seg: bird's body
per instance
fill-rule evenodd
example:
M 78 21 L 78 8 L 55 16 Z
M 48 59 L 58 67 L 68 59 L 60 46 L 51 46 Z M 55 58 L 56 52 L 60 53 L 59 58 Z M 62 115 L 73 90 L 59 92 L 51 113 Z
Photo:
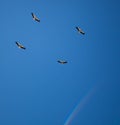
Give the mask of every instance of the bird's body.
M 25 49 L 27 49 L 25 47 L 18 42 L 15 42 L 18 47 L 18 48 Z
M 37 16 L 33 13 L 31 13 L 33 20 L 38 21 L 36 22 L 40 22 L 40 19 L 36 17 Z
M 65 64 L 69 62 L 66 61 L 58 60 L 57 62 L 61 64 Z
M 77 31 L 82 34 L 84 35 L 85 33 L 80 27 L 76 27 Z

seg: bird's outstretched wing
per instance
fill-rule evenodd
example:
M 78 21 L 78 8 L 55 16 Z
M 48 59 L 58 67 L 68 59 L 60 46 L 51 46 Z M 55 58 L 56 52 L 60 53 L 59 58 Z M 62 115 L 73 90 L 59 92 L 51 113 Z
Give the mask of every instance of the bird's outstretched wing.
M 18 42 L 17 41 L 15 42 L 18 47 L 22 49 L 27 49 L 25 47 Z
M 77 31 L 82 34 L 84 35 L 85 33 L 80 27 L 76 27 Z
M 61 64 L 66 64 L 68 62 L 66 61 L 58 60 L 57 62 Z
M 35 21 L 40 22 L 40 19 L 36 17 L 37 16 L 33 13 L 31 13 L 32 17 Z

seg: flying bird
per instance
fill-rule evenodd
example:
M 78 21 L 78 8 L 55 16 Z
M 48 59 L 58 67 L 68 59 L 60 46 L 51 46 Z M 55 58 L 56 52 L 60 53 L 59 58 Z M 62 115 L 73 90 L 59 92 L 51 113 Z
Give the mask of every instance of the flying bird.
M 27 49 L 25 47 L 18 42 L 15 42 L 18 47 L 18 48 L 25 49 Z
M 82 34 L 84 35 L 85 33 L 80 27 L 76 27 L 77 31 Z
M 40 22 L 40 19 L 36 17 L 37 16 L 33 13 L 31 13 L 33 20 L 38 21 L 36 22 Z
M 65 64 L 69 62 L 66 61 L 58 60 L 57 62 L 61 64 Z

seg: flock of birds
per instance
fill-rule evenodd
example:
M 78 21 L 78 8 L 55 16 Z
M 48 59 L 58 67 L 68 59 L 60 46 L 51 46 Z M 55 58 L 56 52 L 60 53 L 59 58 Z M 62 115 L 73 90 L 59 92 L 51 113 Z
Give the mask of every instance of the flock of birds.
M 33 13 L 31 13 L 33 20 L 37 22 L 40 22 L 40 19 Z M 18 47 L 18 48 L 26 50 L 25 49 L 27 48 L 21 44 L 17 41 L 15 42 Z M 80 32 L 83 36 L 85 33 L 81 28 L 77 26 L 78 27 L 75 27 L 79 34 Z M 69 63 L 67 61 L 63 60 L 58 60 L 57 62 L 61 64 L 64 64 Z

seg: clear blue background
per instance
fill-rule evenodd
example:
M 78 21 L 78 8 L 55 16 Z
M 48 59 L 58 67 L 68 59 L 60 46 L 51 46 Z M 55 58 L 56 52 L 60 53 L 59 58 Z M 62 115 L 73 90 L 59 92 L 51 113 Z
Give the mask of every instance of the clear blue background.
M 120 2 L 117 0 L 63 0 L 60 1 L 54 0 L 4 0 L 0 2 L 0 41 L 1 45 L 0 46 L 0 125 L 63 125 L 80 100 L 82 100 L 92 88 L 95 88 L 95 92 L 83 108 L 72 121 L 70 125 L 120 125 L 120 29 Z M 14 41 L 19 41 L 28 49 L 24 50 L 18 49 Z M 79 26 L 87 33 L 83 36 L 78 33 L 74 27 Z M 32 19 L 31 12 L 35 13 L 39 17 L 41 21 L 40 23 L 36 22 Z M 57 63 L 57 59 L 67 60 L 69 64 L 63 65 Z

